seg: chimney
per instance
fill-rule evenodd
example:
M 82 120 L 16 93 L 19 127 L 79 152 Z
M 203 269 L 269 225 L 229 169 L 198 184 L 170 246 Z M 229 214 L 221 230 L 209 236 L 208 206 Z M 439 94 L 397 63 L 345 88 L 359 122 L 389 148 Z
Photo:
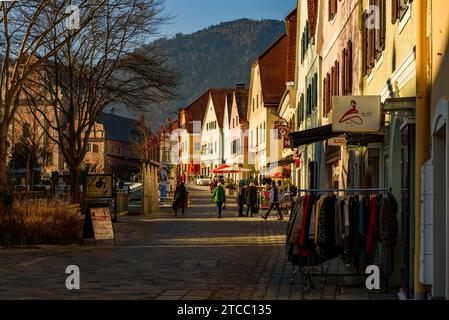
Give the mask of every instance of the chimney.
M 245 88 L 245 84 L 236 84 L 236 89 L 239 90 L 239 89 L 244 90 Z

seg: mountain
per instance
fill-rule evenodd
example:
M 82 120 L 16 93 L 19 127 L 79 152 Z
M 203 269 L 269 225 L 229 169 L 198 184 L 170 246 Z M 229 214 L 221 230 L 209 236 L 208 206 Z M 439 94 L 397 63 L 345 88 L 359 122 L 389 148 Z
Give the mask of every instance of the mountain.
M 251 63 L 262 53 L 279 37 L 285 32 L 285 26 L 282 21 L 272 20 L 260 20 L 240 19 L 215 25 L 191 34 L 178 34 L 171 38 L 164 38 L 156 40 L 153 44 L 159 46 L 168 57 L 169 65 L 180 73 L 181 83 L 177 90 L 178 96 L 177 101 L 169 101 L 162 107 L 152 107 L 147 113 L 152 122 L 152 128 L 156 127 L 166 120 L 169 113 L 187 105 L 208 89 L 214 87 L 233 87 L 239 83 L 249 84 Z

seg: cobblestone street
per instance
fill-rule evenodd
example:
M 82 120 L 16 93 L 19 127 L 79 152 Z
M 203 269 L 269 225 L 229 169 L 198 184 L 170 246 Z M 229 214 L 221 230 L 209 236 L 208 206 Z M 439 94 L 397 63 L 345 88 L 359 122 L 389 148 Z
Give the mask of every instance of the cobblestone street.
M 116 225 L 117 247 L 110 244 L 61 247 L 17 248 L 0 250 L 0 299 L 196 299 L 283 299 L 395 299 L 395 294 L 368 293 L 365 289 L 341 288 L 330 278 L 324 288 L 318 279 L 316 289 L 309 294 L 304 293 L 298 277 L 294 284 L 290 284 L 292 267 L 286 258 L 284 245 L 286 222 L 278 222 L 274 214 L 267 222 L 258 217 L 250 218 L 237 218 L 234 199 L 228 199 L 228 207 L 222 220 L 217 219 L 207 188 L 189 188 L 192 193 L 192 204 L 184 217 L 175 217 L 168 207 L 161 209 L 161 213 L 153 217 L 121 217 Z M 68 265 L 78 265 L 81 273 L 81 291 L 68 291 L 65 287 L 65 270 Z

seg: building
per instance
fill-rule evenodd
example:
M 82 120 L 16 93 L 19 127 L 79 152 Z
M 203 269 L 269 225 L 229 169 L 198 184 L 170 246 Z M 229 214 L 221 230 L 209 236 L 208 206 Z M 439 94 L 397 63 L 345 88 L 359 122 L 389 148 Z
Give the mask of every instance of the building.
M 247 118 L 249 122 L 249 164 L 254 165 L 254 174 L 260 179 L 266 176 L 271 168 L 268 167 L 270 163 L 277 163 L 282 153 L 282 140 L 278 139 L 277 130 L 275 133 L 275 123 L 280 120 L 277 112 L 280 102 L 285 91 L 286 78 L 287 52 L 287 47 L 288 39 L 286 33 L 278 39 L 258 57 L 251 67 L 251 76 L 249 93 Z
M 134 175 L 139 173 L 140 167 L 140 156 L 137 152 L 136 144 L 139 139 L 140 133 L 138 130 L 138 121 L 109 113 L 103 113 L 98 116 L 88 141 L 87 152 L 83 162 L 90 173 L 103 174 L 110 174 L 114 173 L 120 179 L 128 180 Z
M 201 139 L 201 157 L 200 155 L 201 175 L 207 176 L 211 175 L 211 171 L 217 167 L 224 164 L 224 157 L 223 149 L 224 145 L 223 140 L 223 129 L 225 109 L 229 94 L 232 94 L 233 89 L 210 89 L 208 96 L 208 101 L 206 111 L 202 122 Z
M 230 96 L 231 100 L 230 117 L 229 119 L 230 131 L 228 139 L 224 139 L 229 141 L 229 155 L 225 155 L 226 164 L 235 167 L 237 167 L 249 170 L 248 159 L 248 134 L 249 124 L 247 120 L 248 98 L 248 91 L 244 85 L 237 85 L 236 88 Z M 241 172 L 239 173 L 234 173 L 231 175 L 235 182 L 248 176 L 247 172 Z

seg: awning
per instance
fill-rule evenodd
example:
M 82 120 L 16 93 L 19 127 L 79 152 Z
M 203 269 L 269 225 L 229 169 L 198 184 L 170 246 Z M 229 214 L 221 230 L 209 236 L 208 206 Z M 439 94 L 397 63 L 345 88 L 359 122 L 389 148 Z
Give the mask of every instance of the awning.
M 275 166 L 287 166 L 295 163 L 295 160 L 293 155 L 290 155 L 286 157 L 281 159 L 277 162 L 273 163 L 268 163 L 267 167 L 270 168 L 274 167 Z
M 305 145 L 309 145 L 315 143 L 323 141 L 328 140 L 334 137 L 340 136 L 343 134 L 340 132 L 333 132 L 332 125 L 328 125 L 308 130 L 295 132 L 290 134 L 291 143 L 293 148 Z M 344 135 L 346 135 L 347 141 L 347 145 L 356 145 L 360 146 L 367 145 L 371 143 L 378 143 L 384 141 L 385 133 L 374 134 L 368 133 L 348 133 Z
M 290 140 L 291 138 L 291 143 L 292 147 L 298 147 L 303 145 L 307 145 L 327 140 L 333 137 L 341 135 L 341 133 L 334 133 L 332 129 L 332 125 L 324 126 L 303 131 L 294 132 L 289 134 Z

